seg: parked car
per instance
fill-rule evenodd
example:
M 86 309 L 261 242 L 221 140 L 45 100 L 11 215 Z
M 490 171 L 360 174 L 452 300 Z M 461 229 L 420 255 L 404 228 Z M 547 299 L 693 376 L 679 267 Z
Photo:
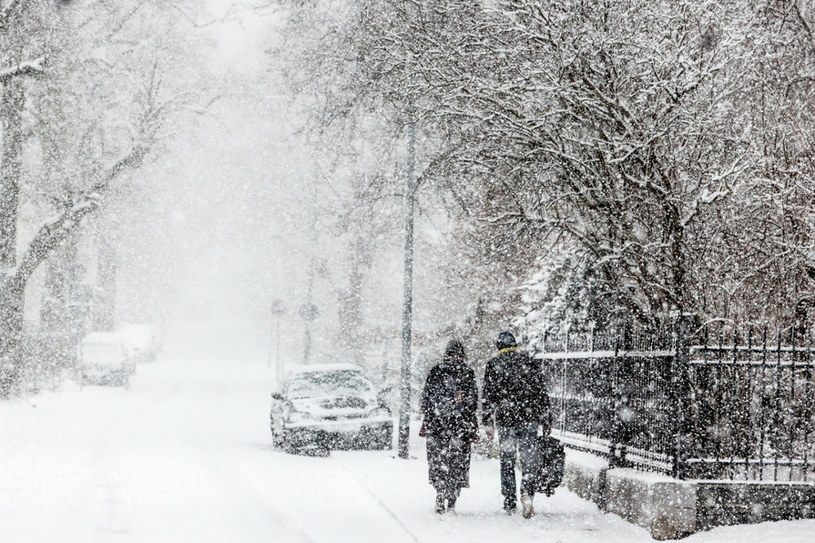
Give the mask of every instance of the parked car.
M 387 449 L 392 447 L 393 419 L 390 411 L 385 405 L 371 381 L 366 378 L 359 366 L 351 364 L 322 364 L 299 366 L 291 371 L 281 390 L 272 394 L 270 425 L 275 445 L 289 450 L 313 447 L 328 449 L 362 448 L 367 449 Z
M 81 340 L 78 350 L 79 371 L 82 384 L 129 386 L 129 378 L 135 371 L 135 361 L 128 356 L 128 352 L 123 340 L 117 333 L 103 332 L 91 332 Z
M 154 362 L 161 347 L 161 332 L 158 326 L 150 324 L 124 324 L 116 333 L 121 337 L 128 352 L 128 356 L 139 362 Z

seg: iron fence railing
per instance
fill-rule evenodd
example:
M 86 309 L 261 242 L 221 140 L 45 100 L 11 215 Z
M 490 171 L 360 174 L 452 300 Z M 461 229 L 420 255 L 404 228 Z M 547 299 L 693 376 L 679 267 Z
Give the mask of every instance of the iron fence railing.
M 809 331 L 793 328 L 772 334 L 765 328 L 752 327 L 741 331 L 723 322 L 704 328 L 699 336 L 700 344 L 692 348 L 688 362 L 691 387 L 694 392 L 688 440 L 695 454 L 688 459 L 690 471 L 698 478 L 717 478 L 784 481 L 815 481 L 815 343 Z
M 607 331 L 566 332 L 546 335 L 536 356 L 542 360 L 555 417 L 553 432 L 569 446 L 607 456 L 611 466 L 626 466 L 662 472 L 680 478 L 791 481 L 815 481 L 815 343 L 810 335 L 797 328 L 772 335 L 767 329 L 749 329 L 743 333 L 721 322 L 690 331 L 690 319 L 680 318 L 655 329 L 639 329 L 629 326 Z

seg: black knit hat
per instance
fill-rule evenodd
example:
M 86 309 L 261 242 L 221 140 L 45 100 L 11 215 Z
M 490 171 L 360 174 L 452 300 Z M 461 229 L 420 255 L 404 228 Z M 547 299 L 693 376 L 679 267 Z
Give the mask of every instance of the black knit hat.
M 517 342 L 515 336 L 511 332 L 507 331 L 502 331 L 498 336 L 496 343 L 497 350 L 501 350 L 507 348 L 517 347 Z

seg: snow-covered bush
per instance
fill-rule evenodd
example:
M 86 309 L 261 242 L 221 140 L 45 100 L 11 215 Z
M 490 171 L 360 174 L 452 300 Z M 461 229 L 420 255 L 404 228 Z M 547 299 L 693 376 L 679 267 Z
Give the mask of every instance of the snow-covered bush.
M 602 326 L 606 324 L 610 314 L 611 306 L 608 298 L 603 296 L 601 283 L 592 267 L 592 261 L 588 256 L 578 251 L 562 250 L 548 254 L 539 260 L 537 270 L 522 287 L 522 315 L 516 319 L 515 324 L 518 329 L 523 331 L 530 349 L 534 350 L 540 347 L 547 331 L 562 331 L 575 325 L 583 327 L 591 323 Z

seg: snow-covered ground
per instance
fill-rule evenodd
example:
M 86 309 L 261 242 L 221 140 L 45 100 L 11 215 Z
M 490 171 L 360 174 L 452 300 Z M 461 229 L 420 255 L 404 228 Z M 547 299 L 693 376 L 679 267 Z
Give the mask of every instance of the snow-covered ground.
M 137 541 L 141 542 L 457 542 L 652 542 L 646 530 L 630 525 L 614 515 L 606 515 L 561 487 L 553 498 L 537 498 L 538 515 L 529 521 L 501 514 L 497 460 L 474 459 L 470 488 L 463 492 L 456 515 L 439 517 L 432 512 L 434 494 L 426 481 L 423 442 L 414 437 L 411 460 L 395 459 L 392 452 L 334 452 L 327 458 L 292 456 L 273 449 L 267 425 L 272 373 L 262 360 L 161 357 L 157 363 L 140 366 L 130 389 L 66 386 L 58 393 L 0 403 L 0 543 Z M 815 520 L 717 529 L 690 537 L 689 543 L 761 541 L 766 542 L 812 542 Z

